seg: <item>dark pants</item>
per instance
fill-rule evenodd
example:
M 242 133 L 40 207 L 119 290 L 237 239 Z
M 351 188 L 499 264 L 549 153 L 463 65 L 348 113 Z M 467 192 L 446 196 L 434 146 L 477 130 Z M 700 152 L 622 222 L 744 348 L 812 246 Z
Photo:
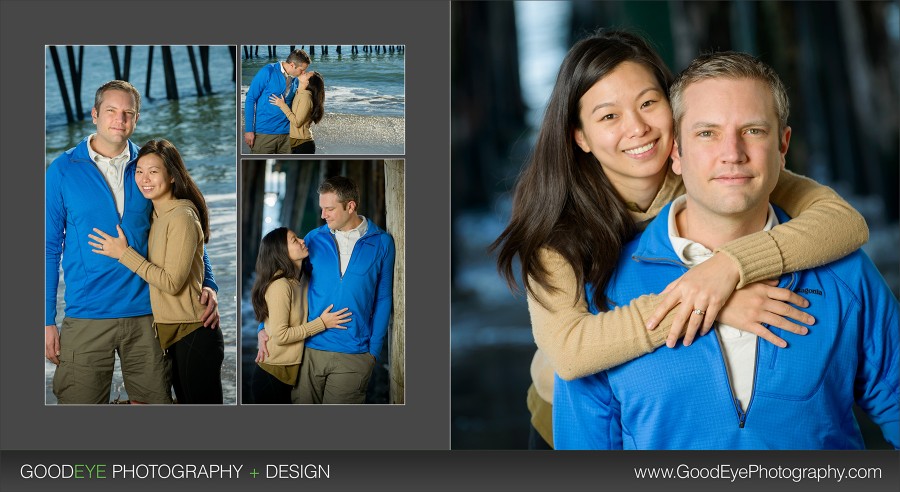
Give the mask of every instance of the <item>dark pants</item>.
M 315 154 L 316 150 L 315 140 L 310 140 L 302 143 L 298 146 L 291 148 L 291 154 Z
M 182 404 L 223 404 L 223 392 L 221 380 L 221 370 L 224 358 L 224 342 L 221 329 L 212 329 L 200 327 L 169 347 L 167 351 L 171 367 L 171 372 L 177 403 Z
M 553 447 L 549 445 L 539 433 L 534 426 L 529 426 L 530 428 L 528 439 L 528 449 L 533 450 L 553 450 Z
M 258 366 L 256 366 L 251 383 L 251 390 L 254 404 L 290 404 L 292 386 L 286 384 L 275 377 Z

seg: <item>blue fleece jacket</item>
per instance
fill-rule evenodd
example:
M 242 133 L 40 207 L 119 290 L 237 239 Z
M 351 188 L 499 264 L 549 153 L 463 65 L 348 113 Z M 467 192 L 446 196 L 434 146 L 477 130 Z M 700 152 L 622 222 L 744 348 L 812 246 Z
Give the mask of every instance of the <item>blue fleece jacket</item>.
M 571 382 L 556 377 L 553 412 L 554 439 L 557 449 L 859 449 L 865 446 L 852 410 L 854 402 L 869 414 L 895 449 L 900 443 L 900 390 L 898 360 L 898 302 L 864 252 L 858 251 L 838 261 L 816 268 L 781 277 L 779 286 L 793 290 L 811 302 L 806 311 L 817 320 L 805 337 L 770 328 L 790 344 L 784 350 L 758 340 L 754 390 L 746 413 L 734 399 L 716 330 L 698 339 L 689 347 L 663 348 L 612 369 Z M 611 309 L 641 295 L 658 292 L 687 270 L 675 253 L 668 238 L 667 206 L 639 237 L 627 245 L 607 290 Z M 777 211 L 782 223 L 789 218 Z
M 341 276 L 340 257 L 336 241 L 326 224 L 306 234 L 305 242 L 310 254 L 308 264 L 310 279 L 308 299 L 310 318 L 318 317 L 327 306 L 334 304 L 333 311 L 347 307 L 352 314 L 352 321 L 346 324 L 347 330 L 326 330 L 306 339 L 306 346 L 319 350 L 344 353 L 369 353 L 377 358 L 381 351 L 391 318 L 395 251 L 392 237 L 369 220 L 367 231 L 356 243 L 345 273 Z
M 65 316 L 76 318 L 103 319 L 139 316 L 151 314 L 148 284 L 116 260 L 93 252 L 88 237 L 94 227 L 115 235 L 117 225 L 121 226 L 131 247 L 146 258 L 152 208 L 152 202 L 143 197 L 134 180 L 136 158 L 139 148 L 130 141 L 128 143 L 131 159 L 125 166 L 124 212 L 120 219 L 112 191 L 88 152 L 88 137 L 75 147 L 66 151 L 47 168 L 45 180 L 45 325 L 56 324 L 57 291 L 61 257 L 65 283 Z M 204 250 L 204 285 L 217 289 L 207 255 Z
M 279 107 L 269 102 L 270 95 L 274 94 L 283 95 L 286 88 L 285 77 L 280 67 L 281 61 L 262 67 L 253 78 L 246 94 L 244 108 L 245 126 L 243 131 L 274 135 L 289 134 L 290 124 L 288 119 Z M 290 108 L 299 83 L 297 78 L 292 78 L 290 91 L 284 101 Z

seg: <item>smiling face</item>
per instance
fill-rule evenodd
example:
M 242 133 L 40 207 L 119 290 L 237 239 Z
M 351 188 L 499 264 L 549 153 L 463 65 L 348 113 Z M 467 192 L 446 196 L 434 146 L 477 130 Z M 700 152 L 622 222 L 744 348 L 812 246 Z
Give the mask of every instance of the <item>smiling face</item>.
M 750 214 L 764 217 L 767 212 L 769 196 L 775 186 L 780 172 L 784 167 L 791 131 L 789 127 L 780 132 L 772 93 L 764 83 L 754 79 L 713 78 L 690 84 L 684 91 L 684 115 L 680 124 L 680 145 L 673 149 L 673 170 L 682 176 L 688 195 L 689 209 L 704 214 L 726 216 Z
M 144 197 L 152 201 L 169 200 L 173 198 L 173 190 L 172 185 L 174 178 L 170 176 L 161 157 L 155 154 L 147 154 L 138 159 L 135 174 L 135 181 L 137 185 Z
M 299 265 L 303 260 L 309 256 L 309 252 L 305 244 L 304 240 L 299 238 L 293 231 L 287 231 L 287 249 L 289 258 L 295 263 Z
M 606 76 L 595 83 L 580 99 L 579 115 L 581 128 L 576 130 L 574 137 L 577 144 L 584 152 L 591 153 L 599 162 L 607 176 L 620 193 L 629 188 L 657 187 L 666 173 L 666 166 L 672 144 L 672 113 L 664 92 L 651 71 L 642 64 L 628 61 L 622 63 Z
M 91 108 L 92 122 L 97 126 L 96 136 L 92 141 L 95 151 L 107 157 L 112 157 L 121 153 L 134 131 L 139 115 L 136 108 L 136 102 L 132 94 L 121 90 L 112 89 L 104 92 L 99 107 Z

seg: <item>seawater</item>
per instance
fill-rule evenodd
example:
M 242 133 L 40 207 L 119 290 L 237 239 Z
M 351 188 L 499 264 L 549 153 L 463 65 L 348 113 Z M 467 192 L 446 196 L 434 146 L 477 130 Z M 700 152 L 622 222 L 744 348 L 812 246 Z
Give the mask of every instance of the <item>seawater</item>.
M 359 54 L 351 54 L 349 45 L 342 45 L 342 54 L 337 54 L 335 45 L 328 45 L 328 54 L 323 54 L 321 46 L 317 45 L 315 53 L 311 58 L 310 69 L 321 73 L 325 81 L 326 95 L 325 107 L 327 113 L 404 117 L 405 111 L 405 53 L 384 53 L 363 53 L 361 45 Z M 276 46 L 275 50 L 276 57 L 269 59 L 267 46 L 259 46 L 260 57 L 243 58 L 243 50 L 238 51 L 241 58 L 241 78 L 242 94 L 245 94 L 254 76 L 264 65 L 285 60 L 289 52 L 289 46 Z M 298 45 L 294 48 L 304 48 L 309 53 L 308 46 Z
M 236 209 L 236 82 L 232 79 L 234 63 L 226 46 L 210 47 L 210 80 L 213 93 L 198 98 L 186 48 L 182 46 L 172 47 L 173 60 L 180 100 L 166 100 L 161 50 L 157 46 L 154 51 L 150 93 L 146 93 L 148 46 L 133 47 L 130 80 L 143 95 L 140 115 L 132 141 L 139 146 L 151 138 L 167 138 L 179 149 L 191 175 L 204 195 L 210 210 L 211 238 L 207 248 L 218 287 L 219 310 L 226 350 L 222 373 L 225 404 L 236 403 L 237 318 L 236 311 L 237 232 Z M 78 144 L 85 136 L 96 131 L 89 115 L 96 89 L 114 77 L 110 52 L 107 46 L 90 46 L 85 48 L 82 103 L 87 116 L 78 122 L 67 124 L 58 83 L 48 49 L 46 56 L 46 166 L 62 152 Z M 48 361 L 45 366 L 46 384 L 46 404 L 57 403 L 52 391 L 52 376 L 56 367 Z M 117 360 L 111 398 L 127 399 Z M 59 327 L 64 314 L 63 286 L 61 281 L 57 306 Z M 71 98 L 72 87 L 68 77 L 68 61 L 64 48 L 59 51 Z M 199 51 L 195 45 L 194 50 L 199 69 Z M 124 49 L 119 47 L 120 60 L 124 55 Z

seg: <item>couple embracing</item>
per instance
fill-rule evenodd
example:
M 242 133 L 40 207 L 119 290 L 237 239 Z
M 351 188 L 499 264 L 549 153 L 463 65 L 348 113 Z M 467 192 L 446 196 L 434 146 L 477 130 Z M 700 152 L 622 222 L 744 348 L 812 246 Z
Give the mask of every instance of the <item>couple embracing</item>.
M 316 154 L 316 147 L 311 128 L 312 123 L 319 124 L 324 114 L 325 90 L 323 78 L 319 72 L 307 71 L 311 59 L 303 49 L 297 49 L 292 51 L 284 62 L 277 62 L 264 66 L 254 77 L 245 97 L 245 126 L 244 140 L 254 154 Z
M 309 232 L 302 240 L 290 229 L 282 227 L 269 232 L 262 240 L 256 266 L 256 278 L 251 295 L 255 315 L 261 322 L 259 332 L 258 369 L 253 379 L 252 390 L 255 403 L 336 404 L 360 404 L 365 402 L 367 386 L 386 336 L 391 317 L 393 273 L 395 251 L 392 236 L 358 213 L 359 189 L 353 180 L 337 175 L 326 180 L 318 188 L 321 216 L 327 224 Z

